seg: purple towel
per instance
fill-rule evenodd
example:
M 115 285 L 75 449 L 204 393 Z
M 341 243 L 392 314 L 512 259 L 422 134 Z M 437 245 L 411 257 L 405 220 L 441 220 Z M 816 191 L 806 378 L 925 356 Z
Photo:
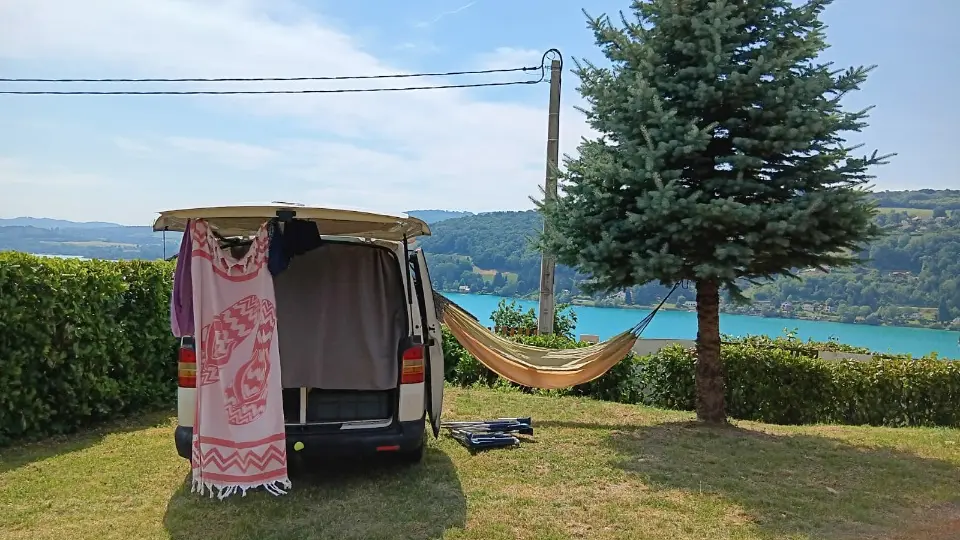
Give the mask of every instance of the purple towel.
M 185 228 L 176 262 L 173 287 L 170 305 L 170 319 L 172 332 L 176 337 L 193 336 L 194 332 L 194 321 L 191 266 L 192 240 L 190 233 L 190 222 L 188 221 Z

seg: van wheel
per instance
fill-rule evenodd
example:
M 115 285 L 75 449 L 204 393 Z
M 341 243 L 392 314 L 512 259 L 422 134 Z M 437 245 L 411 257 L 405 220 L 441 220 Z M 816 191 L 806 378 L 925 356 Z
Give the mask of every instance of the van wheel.
M 422 462 L 425 451 L 425 444 L 420 444 L 417 448 L 400 452 L 398 456 L 401 462 L 409 464 L 416 464 Z

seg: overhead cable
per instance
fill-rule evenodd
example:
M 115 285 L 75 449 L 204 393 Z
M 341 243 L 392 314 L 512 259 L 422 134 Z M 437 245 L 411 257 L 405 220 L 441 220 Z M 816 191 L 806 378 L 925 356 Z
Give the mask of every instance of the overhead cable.
M 0 94 L 13 95 L 245 95 L 268 94 L 319 94 L 387 92 L 465 88 L 537 84 L 546 81 L 542 76 L 538 79 L 530 80 L 466 84 L 456 84 L 424 86 L 373 88 L 317 89 L 283 90 L 263 90 L 189 91 L 48 91 L 44 90 L 26 91 L 16 91 L 0 90 Z
M 539 66 L 463 71 L 385 74 L 373 75 L 298 77 L 262 77 L 196 78 L 106 78 L 95 79 L 69 78 L 0 78 L 0 83 L 46 83 L 51 84 L 74 83 L 182 83 L 195 82 L 214 83 L 237 82 L 292 82 L 397 79 L 530 72 L 540 71 L 539 78 L 533 79 L 494 82 L 363 88 L 313 89 L 220 90 L 147 90 L 143 91 L 127 90 L 14 90 L 0 89 L 0 94 L 9 95 L 252 95 L 275 94 L 325 94 L 390 92 L 489 87 L 538 84 L 547 81 L 546 59 L 549 54 L 559 55 L 559 51 L 551 49 L 544 53 Z
M 402 73 L 370 75 L 305 77 L 243 77 L 221 78 L 114 78 L 86 79 L 80 78 L 74 79 L 66 78 L 54 79 L 32 78 L 0 78 L 0 82 L 22 83 L 26 82 L 41 83 L 138 83 L 152 82 L 169 83 L 194 82 L 280 82 L 356 80 L 455 76 L 534 71 L 541 70 L 540 66 L 466 71 L 458 71 L 426 73 Z

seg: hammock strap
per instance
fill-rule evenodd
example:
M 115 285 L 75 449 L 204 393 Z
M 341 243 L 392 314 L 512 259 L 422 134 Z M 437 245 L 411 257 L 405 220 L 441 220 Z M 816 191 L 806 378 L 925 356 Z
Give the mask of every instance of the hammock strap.
M 630 331 L 634 336 L 639 337 L 648 325 L 650 324 L 657 313 L 676 290 L 680 286 L 682 282 L 677 282 L 668 293 L 653 310 L 636 325 Z

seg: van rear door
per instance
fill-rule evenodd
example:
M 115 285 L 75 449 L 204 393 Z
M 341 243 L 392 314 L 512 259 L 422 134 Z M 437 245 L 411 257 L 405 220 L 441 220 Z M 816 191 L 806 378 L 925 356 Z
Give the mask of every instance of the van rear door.
M 418 299 L 425 336 L 424 337 L 427 364 L 426 377 L 427 411 L 435 437 L 439 436 L 444 384 L 444 362 L 442 344 L 442 331 L 437 318 L 437 314 L 433 298 L 433 292 L 425 257 L 422 249 L 416 249 L 413 262 Z

